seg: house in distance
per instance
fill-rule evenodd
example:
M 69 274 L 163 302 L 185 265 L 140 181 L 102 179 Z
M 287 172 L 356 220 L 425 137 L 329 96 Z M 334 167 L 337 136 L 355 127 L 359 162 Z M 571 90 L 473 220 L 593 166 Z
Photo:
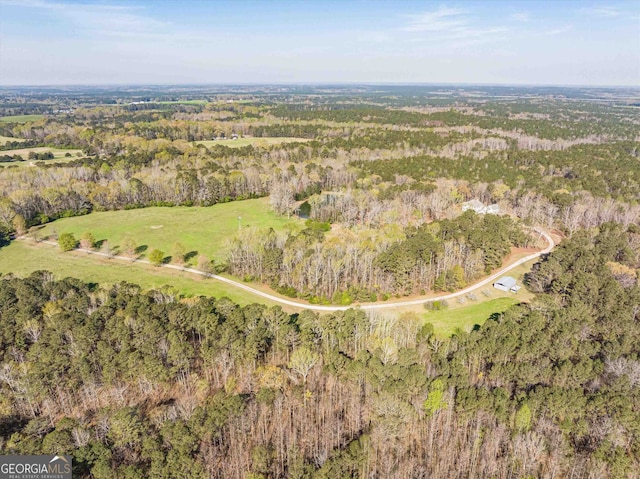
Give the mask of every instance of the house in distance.
M 473 199 L 462 204 L 462 212 L 466 211 L 470 209 L 474 210 L 478 214 L 500 214 L 500 208 L 498 204 L 493 204 L 486 206 L 480 201 L 477 199 Z

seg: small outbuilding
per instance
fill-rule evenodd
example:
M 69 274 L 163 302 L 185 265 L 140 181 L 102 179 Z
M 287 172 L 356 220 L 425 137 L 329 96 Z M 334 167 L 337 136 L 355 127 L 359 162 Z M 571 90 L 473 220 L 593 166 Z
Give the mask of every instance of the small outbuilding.
M 516 293 L 522 287 L 517 285 L 517 280 L 509 276 L 505 276 L 500 278 L 495 282 L 493 284 L 494 288 L 504 291 L 508 292 L 509 291 Z

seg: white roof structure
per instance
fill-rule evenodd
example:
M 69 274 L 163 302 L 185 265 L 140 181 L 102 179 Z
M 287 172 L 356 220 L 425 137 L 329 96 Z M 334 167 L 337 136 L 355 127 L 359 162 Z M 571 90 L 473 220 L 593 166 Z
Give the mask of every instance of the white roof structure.
M 498 204 L 494 204 L 487 206 L 477 199 L 474 199 L 469 201 L 462 204 L 462 212 L 466 211 L 470 209 L 474 210 L 478 214 L 499 214 L 500 208 Z
M 497 289 L 504 291 L 508 291 L 517 292 L 521 287 L 517 285 L 517 280 L 509 276 L 503 276 L 493 283 L 493 286 Z
M 499 214 L 500 210 L 500 208 L 498 204 L 492 204 L 486 207 L 484 212 L 487 214 Z
M 484 213 L 485 208 L 484 204 L 477 199 L 474 199 L 469 201 L 462 204 L 462 211 L 466 211 L 470 209 L 474 210 L 475 212 L 479 214 Z

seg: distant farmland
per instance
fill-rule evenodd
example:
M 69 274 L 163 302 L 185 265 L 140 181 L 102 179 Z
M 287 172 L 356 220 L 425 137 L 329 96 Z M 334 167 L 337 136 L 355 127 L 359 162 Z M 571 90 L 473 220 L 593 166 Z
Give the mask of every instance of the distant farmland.
M 206 146 L 208 148 L 219 145 L 231 148 L 238 148 L 251 145 L 254 146 L 268 146 L 296 142 L 306 142 L 310 139 L 289 137 L 261 137 L 259 138 L 245 138 L 217 140 L 207 140 L 194 142 L 194 144 Z
M 39 161 L 61 163 L 59 162 L 70 161 L 78 158 L 84 156 L 83 152 L 78 149 L 64 149 L 45 147 L 35 147 L 33 148 L 28 148 L 8 150 L 0 150 L 0 156 L 18 156 L 22 157 L 24 161 L 4 162 L 0 162 L 0 166 L 16 165 L 21 166 L 29 166 L 34 164 Z M 42 160 L 29 160 L 29 154 L 31 152 L 40 154 L 43 153 L 50 152 L 54 155 L 54 159 Z M 71 156 L 67 156 L 68 153 Z
M 24 123 L 32 121 L 36 121 L 44 118 L 44 115 L 33 114 L 35 115 L 20 115 L 0 117 L 0 122 L 4 122 L 9 123 L 9 122 L 18 123 Z
M 0 136 L 0 146 L 5 144 L 9 142 L 22 142 L 26 141 L 26 140 L 19 138 Z M 0 151 L 0 155 L 5 153 L 1 151 Z

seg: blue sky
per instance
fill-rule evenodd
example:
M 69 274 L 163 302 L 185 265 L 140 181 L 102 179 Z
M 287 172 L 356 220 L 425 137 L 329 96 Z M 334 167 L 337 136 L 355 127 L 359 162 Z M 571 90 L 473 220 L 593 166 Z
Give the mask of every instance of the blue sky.
M 97 84 L 145 83 L 150 84 L 199 83 L 289 83 L 308 82 L 549 84 L 564 85 L 640 85 L 640 1 L 505 1 L 497 0 L 445 2 L 433 1 L 194 1 L 132 1 L 0 0 L 0 85 Z

